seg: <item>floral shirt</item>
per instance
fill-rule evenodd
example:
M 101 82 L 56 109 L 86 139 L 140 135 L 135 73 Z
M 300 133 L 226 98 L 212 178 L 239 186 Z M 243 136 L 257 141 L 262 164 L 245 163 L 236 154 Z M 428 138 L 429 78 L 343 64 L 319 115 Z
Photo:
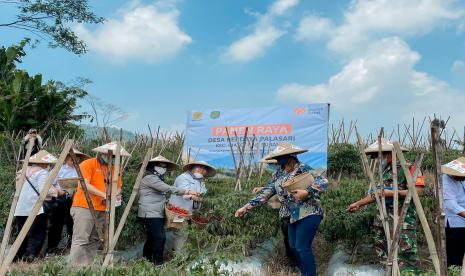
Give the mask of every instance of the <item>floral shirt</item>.
M 247 204 L 253 208 L 261 205 L 267 202 L 273 195 L 277 194 L 282 206 L 279 211 L 279 215 L 281 219 L 290 218 L 290 224 L 311 215 L 318 215 L 323 216 L 323 211 L 320 200 L 320 195 L 327 187 L 328 180 L 321 176 L 314 175 L 311 167 L 303 163 L 297 163 L 293 172 L 289 173 L 285 171 L 281 170 L 276 171 L 273 175 L 267 186 L 263 188 L 259 194 Z M 314 184 L 307 188 L 308 196 L 303 200 L 297 200 L 288 192 L 282 186 L 286 181 L 293 177 L 310 171 L 315 178 Z

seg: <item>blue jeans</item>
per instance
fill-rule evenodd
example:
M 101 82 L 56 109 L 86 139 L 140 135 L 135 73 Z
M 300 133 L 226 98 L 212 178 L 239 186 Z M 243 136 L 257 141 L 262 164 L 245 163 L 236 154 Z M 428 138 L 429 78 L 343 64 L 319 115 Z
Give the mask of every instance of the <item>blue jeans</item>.
M 317 215 L 311 215 L 288 225 L 289 245 L 293 251 L 296 257 L 299 268 L 303 276 L 317 276 L 316 269 L 315 259 L 312 250 L 312 242 L 315 236 L 322 218 L 321 216 Z

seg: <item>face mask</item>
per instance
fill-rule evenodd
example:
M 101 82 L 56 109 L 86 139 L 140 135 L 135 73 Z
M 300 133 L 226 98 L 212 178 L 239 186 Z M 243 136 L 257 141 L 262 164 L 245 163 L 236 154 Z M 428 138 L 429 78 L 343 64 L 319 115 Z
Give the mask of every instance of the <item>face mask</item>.
M 110 163 L 109 162 L 109 159 L 107 155 L 101 155 L 101 157 L 100 157 L 102 161 L 106 164 Z
M 155 172 L 159 174 L 160 175 L 164 175 L 166 173 L 167 169 L 165 168 L 160 167 L 156 166 L 154 168 Z
M 383 169 L 387 168 L 388 164 L 388 161 L 386 159 L 382 159 L 381 164 Z
M 197 179 L 202 179 L 204 177 L 203 174 L 199 173 L 195 172 L 197 173 L 193 173 L 194 177 Z
M 277 160 L 277 164 L 280 166 L 284 166 L 286 164 L 287 160 L 288 159 L 282 158 L 277 158 L 279 159 L 275 159 Z

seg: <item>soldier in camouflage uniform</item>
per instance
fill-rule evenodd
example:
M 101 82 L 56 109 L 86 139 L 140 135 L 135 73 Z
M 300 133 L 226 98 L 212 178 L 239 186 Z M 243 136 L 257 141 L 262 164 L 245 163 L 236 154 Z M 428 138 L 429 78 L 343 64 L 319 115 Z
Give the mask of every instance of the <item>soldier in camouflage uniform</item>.
M 415 272 L 418 267 L 417 244 L 417 219 L 415 207 L 412 202 L 409 208 L 403 225 L 399 242 L 398 261 L 401 272 Z M 394 217 L 393 199 L 392 152 L 393 146 L 391 141 L 382 139 L 383 163 L 383 179 L 386 208 L 388 215 L 389 229 L 392 234 L 394 227 L 393 221 Z M 388 252 L 387 251 L 388 247 L 381 218 L 377 213 L 373 226 L 374 232 L 374 245 L 377 253 L 380 258 L 387 259 Z M 371 189 L 366 197 L 350 205 L 347 210 L 350 212 L 356 212 L 363 206 L 375 202 L 375 192 L 380 196 L 381 191 L 379 185 L 375 190 Z M 399 212 L 400 212 L 403 201 L 407 194 L 408 190 L 405 173 L 399 164 L 397 170 L 398 174 L 397 178 L 399 193 Z M 376 157 L 378 150 L 378 143 L 376 142 L 365 150 L 366 153 Z M 419 194 L 422 189 L 425 185 L 423 177 L 419 176 L 416 181 L 416 187 Z M 414 169 L 414 164 L 407 164 L 412 174 Z

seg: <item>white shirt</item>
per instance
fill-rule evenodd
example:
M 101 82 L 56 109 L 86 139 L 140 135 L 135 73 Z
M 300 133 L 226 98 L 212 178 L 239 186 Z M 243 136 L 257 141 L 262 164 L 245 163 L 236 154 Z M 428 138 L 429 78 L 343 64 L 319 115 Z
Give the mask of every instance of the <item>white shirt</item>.
M 37 201 L 39 197 L 28 182 L 25 180 L 23 184 L 14 215 L 17 216 L 29 216 L 31 213 L 33 208 Z M 40 194 L 44 187 L 49 176 L 49 171 L 44 169 L 40 169 L 40 170 L 34 173 L 28 177 L 31 183 L 36 189 Z M 44 212 L 42 206 L 37 214 L 41 214 Z M 29 170 L 33 167 L 29 167 L 28 170 Z
M 71 178 L 77 178 L 78 176 L 77 172 L 75 167 L 72 167 L 66 164 L 63 164 L 59 172 L 57 177 L 54 182 L 54 186 L 59 189 L 61 189 L 60 184 L 59 186 L 58 180 L 62 179 Z
M 190 172 L 185 172 L 178 176 L 175 181 L 174 186 L 178 188 L 196 192 L 203 194 L 207 192 L 205 185 L 203 180 L 195 179 Z M 176 207 L 184 209 L 192 213 L 193 207 L 193 200 L 188 197 L 190 196 L 181 196 L 172 194 L 170 198 L 169 202 Z
M 458 228 L 465 227 L 465 218 L 457 214 L 465 211 L 465 181 L 458 181 L 453 178 L 449 175 L 443 174 L 442 178 L 443 182 L 444 204 L 445 211 L 446 215 L 446 220 L 451 228 Z

